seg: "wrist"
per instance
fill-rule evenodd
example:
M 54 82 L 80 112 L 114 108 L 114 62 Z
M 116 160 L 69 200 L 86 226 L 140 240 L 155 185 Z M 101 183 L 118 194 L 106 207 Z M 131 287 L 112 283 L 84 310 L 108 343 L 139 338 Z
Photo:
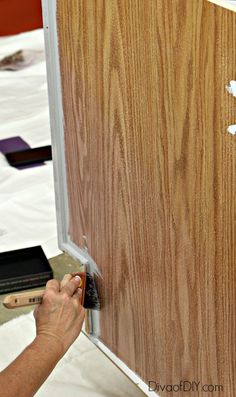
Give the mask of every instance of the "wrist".
M 59 337 L 58 337 L 53 334 L 47 333 L 46 331 L 39 334 L 38 334 L 32 343 L 29 347 L 40 354 L 43 350 L 44 351 L 49 353 L 51 357 L 55 359 L 55 361 L 59 361 L 62 357 L 64 355 L 64 351 L 63 344 Z

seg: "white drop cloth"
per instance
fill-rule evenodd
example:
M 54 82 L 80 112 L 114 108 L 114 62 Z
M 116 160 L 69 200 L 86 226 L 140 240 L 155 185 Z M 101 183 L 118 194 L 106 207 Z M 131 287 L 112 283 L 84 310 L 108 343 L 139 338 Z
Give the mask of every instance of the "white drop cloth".
M 0 252 L 23 248 L 38 245 L 42 246 L 48 258 L 60 253 L 57 242 L 56 219 L 54 193 L 52 161 L 43 166 L 19 170 L 10 166 L 4 156 L 0 152 Z M 45 60 L 43 59 L 19 71 L 0 71 L 0 139 L 10 138 L 18 135 L 32 147 L 50 145 L 50 134 L 48 104 Z M 44 42 L 43 31 L 39 29 L 14 36 L 0 38 L 0 59 L 19 50 L 31 50 L 42 53 L 44 52 Z

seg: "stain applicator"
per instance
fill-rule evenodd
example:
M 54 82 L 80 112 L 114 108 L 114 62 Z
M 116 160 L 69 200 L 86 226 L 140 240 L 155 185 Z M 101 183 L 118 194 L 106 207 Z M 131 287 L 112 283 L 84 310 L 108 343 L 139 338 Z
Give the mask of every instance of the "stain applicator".
M 94 278 L 90 273 L 86 272 L 81 272 L 77 273 L 73 273 L 65 276 L 60 284 L 62 288 L 70 279 L 76 275 L 80 276 L 81 280 L 80 284 L 78 288 L 82 289 L 81 303 L 84 308 L 89 309 L 100 310 L 100 305 L 99 298 Z M 7 295 L 2 302 L 5 307 L 9 309 L 13 309 L 42 303 L 43 297 L 45 290 L 36 290 L 32 291 L 29 291 Z

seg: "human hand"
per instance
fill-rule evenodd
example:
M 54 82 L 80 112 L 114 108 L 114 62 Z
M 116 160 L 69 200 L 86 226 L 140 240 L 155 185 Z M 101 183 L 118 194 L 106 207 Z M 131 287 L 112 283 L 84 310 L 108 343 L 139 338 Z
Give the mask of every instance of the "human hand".
M 76 275 L 71 278 L 71 275 L 65 275 L 64 280 L 70 280 L 61 284 L 56 280 L 54 279 L 47 281 L 46 288 L 42 303 L 34 310 L 34 315 L 36 322 L 36 330 L 37 336 L 42 335 L 48 338 L 53 338 L 58 340 L 61 345 L 61 356 L 65 353 L 80 333 L 84 319 L 85 311 L 80 302 L 81 290 L 79 287 L 80 283 L 80 277 Z

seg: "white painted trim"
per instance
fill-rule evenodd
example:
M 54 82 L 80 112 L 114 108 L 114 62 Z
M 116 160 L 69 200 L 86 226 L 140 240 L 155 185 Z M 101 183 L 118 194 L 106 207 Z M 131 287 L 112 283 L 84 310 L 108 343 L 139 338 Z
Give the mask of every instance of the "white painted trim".
M 65 244 L 68 244 L 68 224 L 69 224 L 67 191 L 64 140 L 64 121 L 61 90 L 60 70 L 59 59 L 58 42 L 56 22 L 56 0 L 42 0 L 45 45 L 46 59 L 49 101 L 50 121 L 51 129 L 52 149 L 54 174 L 56 210 L 57 216 L 58 240 L 59 248 L 63 250 Z
M 64 143 L 64 121 L 62 101 L 59 58 L 57 29 L 56 22 L 56 0 L 42 0 L 44 29 L 47 73 L 50 118 L 52 145 L 56 206 L 58 234 L 58 243 L 60 249 L 67 252 L 84 264 L 90 269 L 90 265 L 94 271 L 94 264 L 92 264 L 85 251 L 72 242 L 68 233 L 69 217 L 67 188 L 66 173 L 65 148 Z M 153 397 L 158 395 L 154 392 L 149 392 L 146 384 L 102 343 L 98 339 L 100 331 L 99 311 L 89 311 L 91 335 L 87 335 L 99 349 L 105 353 L 107 357 L 131 379 L 147 396 Z
M 92 336 L 85 333 L 85 334 L 102 352 L 129 378 L 130 378 L 132 382 L 136 384 L 137 387 L 149 397 L 159 397 L 159 396 L 156 392 L 148 390 L 148 385 L 135 373 L 124 363 L 108 348 L 98 339 L 97 338 Z

